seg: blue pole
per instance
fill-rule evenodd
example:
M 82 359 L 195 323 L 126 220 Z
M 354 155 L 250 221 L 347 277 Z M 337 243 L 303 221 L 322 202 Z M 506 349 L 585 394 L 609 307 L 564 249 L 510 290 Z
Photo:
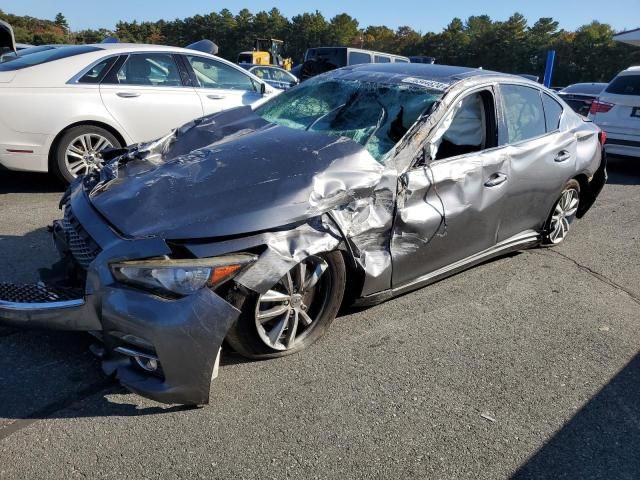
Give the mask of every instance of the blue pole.
M 551 82 L 553 71 L 554 64 L 555 60 L 555 54 L 556 54 L 555 50 L 549 50 L 547 53 L 546 64 L 543 83 L 545 87 L 549 88 L 551 86 Z

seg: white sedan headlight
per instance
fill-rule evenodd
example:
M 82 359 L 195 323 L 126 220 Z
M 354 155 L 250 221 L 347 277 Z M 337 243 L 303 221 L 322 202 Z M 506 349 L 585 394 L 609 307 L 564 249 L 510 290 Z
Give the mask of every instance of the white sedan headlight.
M 112 264 L 111 269 L 116 279 L 122 282 L 152 290 L 183 296 L 190 295 L 205 287 L 214 288 L 231 279 L 245 267 L 256 260 L 256 256 L 249 254 L 237 254 L 203 259 L 171 259 L 167 258 L 144 260 L 128 261 Z

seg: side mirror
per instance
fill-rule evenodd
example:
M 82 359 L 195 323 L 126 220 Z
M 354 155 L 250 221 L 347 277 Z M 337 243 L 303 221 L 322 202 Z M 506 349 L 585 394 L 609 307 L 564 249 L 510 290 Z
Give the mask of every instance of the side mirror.
M 261 83 L 260 86 L 260 92 L 263 97 L 266 94 L 267 90 L 266 85 L 265 83 Z

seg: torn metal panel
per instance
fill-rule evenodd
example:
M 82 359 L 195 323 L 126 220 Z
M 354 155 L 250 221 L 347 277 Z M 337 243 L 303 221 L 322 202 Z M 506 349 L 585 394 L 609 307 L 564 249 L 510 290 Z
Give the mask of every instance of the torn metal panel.
M 301 225 L 291 230 L 269 233 L 263 236 L 266 248 L 255 263 L 235 278 L 235 282 L 258 293 L 264 293 L 270 288 L 292 268 L 307 257 L 320 253 L 335 250 L 341 240 L 340 236 L 330 224 L 321 218 L 317 218 L 312 221 Z
M 117 367 L 118 378 L 125 387 L 155 400 L 166 403 L 208 404 L 211 380 L 218 351 L 232 323 L 241 312 L 206 288 L 194 295 L 170 301 L 138 290 L 107 287 L 102 290 L 102 324 L 110 351 L 118 347 L 124 339 L 135 337 L 137 342 L 146 341 L 160 362 L 160 370 L 157 375 L 150 375 L 125 362 Z M 126 332 L 126 336 L 117 333 Z

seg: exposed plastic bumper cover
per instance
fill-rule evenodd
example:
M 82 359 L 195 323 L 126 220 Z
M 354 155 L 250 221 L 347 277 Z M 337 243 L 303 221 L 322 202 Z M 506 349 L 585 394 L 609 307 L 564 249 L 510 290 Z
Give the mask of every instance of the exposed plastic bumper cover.
M 208 289 L 181 299 L 168 300 L 146 292 L 118 287 L 105 287 L 97 294 L 84 297 L 78 290 L 51 287 L 43 284 L 17 285 L 0 282 L 0 324 L 20 328 L 38 328 L 77 331 L 101 331 L 108 353 L 103 364 L 106 373 L 115 373 L 122 384 L 131 391 L 160 402 L 198 405 L 208 403 L 210 386 L 218 352 L 229 328 L 241 312 Z M 135 355 L 121 355 L 123 351 L 140 352 L 140 356 L 156 359 L 158 364 L 157 372 L 150 374 L 136 367 Z

